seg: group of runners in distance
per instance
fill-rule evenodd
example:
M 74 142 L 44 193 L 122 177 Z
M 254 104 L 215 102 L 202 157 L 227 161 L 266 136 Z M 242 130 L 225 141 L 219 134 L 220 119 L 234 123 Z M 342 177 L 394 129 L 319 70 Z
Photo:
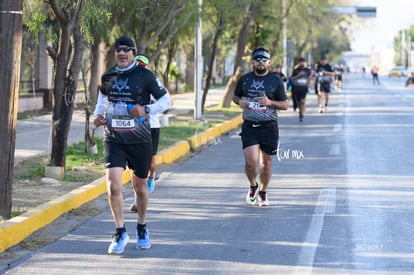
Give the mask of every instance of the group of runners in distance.
M 292 70 L 292 72 L 288 78 L 281 71 L 281 66 L 276 64 L 274 71 L 286 84 L 287 90 L 291 90 L 291 95 L 293 106 L 293 111 L 299 110 L 299 121 L 304 122 L 304 115 L 306 107 L 306 98 L 312 83 L 314 83 L 313 87 L 316 95 L 318 96 L 318 109 L 319 113 L 323 113 L 327 111 L 327 107 L 329 102 L 331 90 L 331 84 L 333 83 L 334 90 L 339 93 L 342 92 L 342 85 L 344 74 L 345 73 L 343 64 L 340 64 L 333 67 L 328 63 L 326 56 L 322 56 L 319 62 L 315 64 L 314 68 L 309 67 L 304 57 L 300 57 L 297 63 Z

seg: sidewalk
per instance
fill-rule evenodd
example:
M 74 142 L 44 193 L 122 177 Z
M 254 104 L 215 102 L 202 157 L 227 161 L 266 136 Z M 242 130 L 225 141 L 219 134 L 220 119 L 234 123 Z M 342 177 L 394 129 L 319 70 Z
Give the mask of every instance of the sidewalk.
M 51 120 L 51 114 L 29 119 L 21 120 L 17 121 L 16 132 L 15 162 L 15 166 L 21 161 L 37 155 L 50 152 L 51 148 L 51 140 L 50 135 L 52 118 Z M 195 101 L 195 97 L 194 93 L 186 93 L 184 94 L 180 94 L 172 95 L 173 107 L 168 111 L 169 116 L 184 114 L 194 110 Z M 75 110 L 73 116 L 71 126 L 68 137 L 68 146 L 84 140 L 85 126 L 85 110 Z M 209 90 L 206 102 L 206 107 L 221 103 L 221 100 L 225 91 L 225 87 L 218 88 Z M 96 136 L 102 137 L 103 133 L 103 128 L 97 131 Z M 92 122 L 90 127 L 93 127 Z

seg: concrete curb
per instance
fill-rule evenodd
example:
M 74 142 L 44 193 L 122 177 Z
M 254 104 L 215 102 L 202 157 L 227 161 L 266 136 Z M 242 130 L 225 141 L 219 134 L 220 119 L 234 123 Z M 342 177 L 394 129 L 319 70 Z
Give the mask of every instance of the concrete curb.
M 105 176 L 90 183 L 72 191 L 67 194 L 50 201 L 30 210 L 23 214 L 0 224 L 0 253 L 16 245 L 36 231 L 44 227 L 52 222 L 63 214 L 88 202 L 98 197 L 106 192 L 106 180 Z M 213 127 L 201 133 L 197 133 L 193 136 L 185 140 L 180 141 L 159 153 L 156 160 L 157 164 L 170 164 L 184 156 L 191 151 L 208 144 L 213 140 L 225 133 L 238 127 L 242 122 L 242 116 L 241 115 L 231 120 Z M 126 170 L 123 175 L 123 184 L 130 182 L 130 171 Z

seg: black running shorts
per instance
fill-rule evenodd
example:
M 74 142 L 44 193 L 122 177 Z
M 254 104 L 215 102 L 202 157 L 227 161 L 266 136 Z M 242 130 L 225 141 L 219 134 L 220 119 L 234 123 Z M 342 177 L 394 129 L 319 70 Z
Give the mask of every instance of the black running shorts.
M 112 142 L 104 142 L 104 152 L 105 168 L 121 167 L 126 168 L 127 164 L 131 170 L 133 170 L 135 175 L 140 178 L 147 178 L 151 162 L 152 156 L 152 144 L 151 142 L 135 144 L 120 144 Z
M 306 86 L 294 86 L 292 89 L 292 94 L 294 94 L 296 99 L 305 99 L 308 92 L 308 87 Z
M 242 142 L 243 149 L 250 146 L 255 145 L 260 145 L 260 149 L 264 152 L 269 155 L 274 155 L 277 153 L 279 136 L 278 129 L 278 125 L 276 122 L 258 123 L 253 123 L 244 121 L 242 128 L 242 132 L 240 133 Z
M 331 89 L 330 86 L 330 82 L 320 82 L 319 89 L 320 92 L 330 93 Z

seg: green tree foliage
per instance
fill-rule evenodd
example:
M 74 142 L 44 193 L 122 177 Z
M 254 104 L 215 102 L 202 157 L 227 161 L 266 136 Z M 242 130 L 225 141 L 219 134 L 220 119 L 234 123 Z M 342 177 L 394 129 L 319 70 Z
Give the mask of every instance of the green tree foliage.
M 109 39 L 105 42 L 110 46 L 119 35 L 128 35 L 134 39 L 139 53 L 144 53 L 149 56 L 150 63 L 155 64 L 152 68 L 156 71 L 163 71 L 163 76 L 168 76 L 169 68 L 168 64 L 172 64 L 169 58 L 173 58 L 178 44 L 174 40 L 182 33 L 188 33 L 189 29 L 194 30 L 195 22 L 197 15 L 197 1 L 176 0 L 176 1 L 161 0 L 147 1 L 134 1 L 133 3 L 129 0 L 111 1 L 110 8 L 112 15 L 110 23 L 111 26 Z M 164 77 L 164 82 L 168 82 L 168 77 Z M 162 64 L 168 65 L 161 69 Z M 159 62 L 161 57 L 163 62 Z
M 317 1 L 309 0 L 285 0 L 285 6 L 283 9 L 283 1 L 271 0 L 265 9 L 261 9 L 259 15 L 254 18 L 254 26 L 252 26 L 252 34 L 250 43 L 253 47 L 260 45 L 267 45 L 273 53 L 272 59 L 273 63 L 281 63 L 283 58 L 283 20 L 286 19 L 287 41 L 288 42 L 287 57 L 293 61 L 292 65 L 296 63 L 297 59 L 310 53 L 317 58 L 324 54 L 329 54 L 333 56 L 337 56 L 343 51 L 349 49 L 348 35 L 346 33 L 346 29 L 340 25 L 344 17 L 331 13 L 332 1 L 326 0 Z
M 24 1 L 24 14 L 23 18 L 25 27 L 28 31 L 25 34 L 27 38 L 26 40 L 33 40 L 34 44 L 39 44 L 39 39 L 43 39 L 47 41 L 56 42 L 58 39 L 58 35 L 55 30 L 57 27 L 57 23 L 51 15 L 49 7 L 42 1 L 36 0 L 34 1 Z
M 204 107 L 210 86 L 213 79 L 213 73 L 215 61 L 218 60 L 224 62 L 223 53 L 221 58 L 217 58 L 220 54 L 219 42 L 225 33 L 225 31 L 233 26 L 234 22 L 238 22 L 239 13 L 244 11 L 240 2 L 230 1 L 208 0 L 204 1 L 203 12 L 203 21 L 205 25 L 203 35 L 204 39 L 203 44 L 203 48 L 204 56 L 206 56 L 206 75 L 201 104 L 202 106 L 202 111 L 204 111 Z

